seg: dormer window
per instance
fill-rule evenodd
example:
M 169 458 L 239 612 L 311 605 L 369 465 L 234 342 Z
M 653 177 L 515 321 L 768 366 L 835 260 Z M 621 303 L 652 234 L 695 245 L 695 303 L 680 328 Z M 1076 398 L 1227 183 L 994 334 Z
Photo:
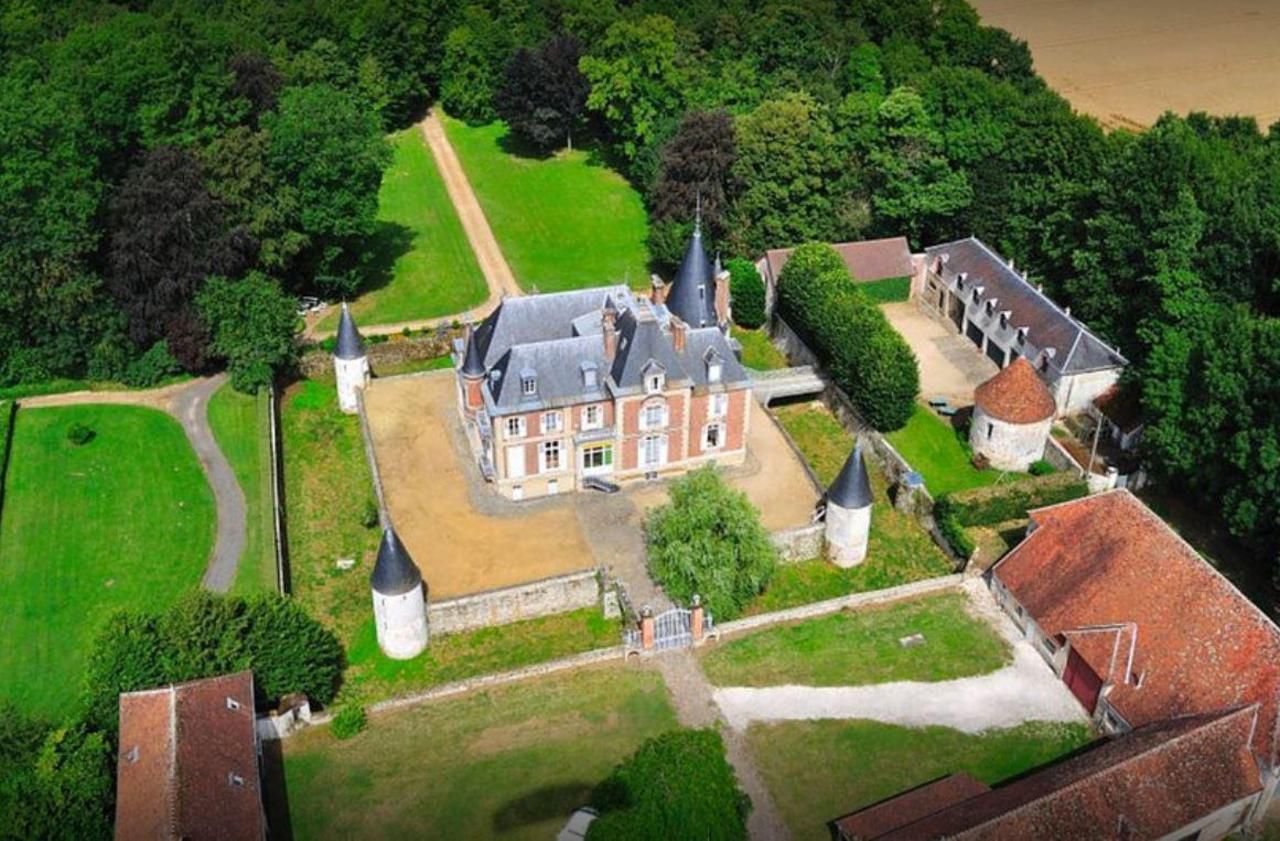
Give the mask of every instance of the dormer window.
M 593 389 L 598 387 L 597 370 L 595 363 L 585 362 L 581 366 L 584 389 Z
M 1024 345 L 1026 341 L 1028 333 L 1028 328 L 1024 327 L 1019 327 L 1017 333 L 1017 341 L 1019 345 Z
M 241 704 L 235 699 L 229 696 L 225 698 L 227 710 L 236 711 L 241 708 Z
M 651 360 L 645 365 L 643 372 L 643 380 L 645 393 L 654 394 L 662 392 L 665 387 L 665 371 L 663 367 L 655 361 Z
M 707 378 L 709 383 L 718 383 L 722 380 L 723 364 L 723 360 L 714 348 L 709 348 L 705 355 L 704 359 L 707 369 Z
M 1008 312 L 1001 312 L 1000 319 L 1000 323 L 1001 329 L 1008 329 Z
M 140 752 L 139 747 L 135 745 L 130 748 L 124 755 L 125 761 L 131 764 L 133 764 L 137 762 L 140 756 Z
M 663 377 L 659 372 L 646 376 L 646 389 L 647 393 L 660 393 L 663 389 Z
M 228 772 L 228 783 L 233 786 L 242 787 L 245 785 L 245 781 L 242 776 L 233 772 Z
M 525 396 L 533 396 L 537 394 L 537 380 L 536 373 L 530 369 L 525 369 L 521 374 L 521 393 Z
M 960 272 L 957 276 L 957 285 L 958 289 L 963 290 L 967 279 L 967 272 Z
M 992 298 L 986 302 L 986 312 L 989 317 L 995 313 L 995 306 L 998 299 Z

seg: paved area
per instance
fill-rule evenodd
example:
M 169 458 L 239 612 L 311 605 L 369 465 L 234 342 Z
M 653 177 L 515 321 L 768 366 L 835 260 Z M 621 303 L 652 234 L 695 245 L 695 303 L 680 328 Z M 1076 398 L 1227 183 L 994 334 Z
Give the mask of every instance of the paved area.
M 30 408 L 90 404 L 136 405 L 157 409 L 175 417 L 181 425 L 196 454 L 214 493 L 217 515 L 215 544 L 202 582 L 205 588 L 214 592 L 226 592 L 233 584 L 245 542 L 246 510 L 245 498 L 232 469 L 218 445 L 209 425 L 207 412 L 209 399 L 226 381 L 226 374 L 222 374 L 155 389 L 131 391 L 78 392 L 21 399 L 21 405 Z
M 1013 663 L 988 675 L 938 682 L 905 681 L 853 687 L 784 686 L 760 688 L 732 687 L 715 690 L 713 698 L 731 727 L 744 729 L 754 722 L 825 719 L 868 719 L 909 727 L 940 725 L 971 733 L 1016 726 L 1027 721 L 1085 722 L 1088 718 L 1077 700 L 999 608 L 980 579 L 965 582 L 971 612 L 993 624 L 1012 647 Z
M 980 352 L 970 341 L 921 311 L 914 301 L 885 304 L 881 309 L 891 323 L 906 340 L 916 354 L 919 364 L 922 397 L 942 396 L 948 398 L 956 406 L 972 405 L 974 389 L 998 372 L 997 366 Z

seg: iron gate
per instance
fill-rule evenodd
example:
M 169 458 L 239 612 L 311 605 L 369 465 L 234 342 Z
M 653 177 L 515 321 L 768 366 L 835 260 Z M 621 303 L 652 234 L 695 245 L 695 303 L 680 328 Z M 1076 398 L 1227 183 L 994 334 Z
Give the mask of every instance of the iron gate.
M 674 607 L 654 617 L 654 634 L 652 650 L 659 651 L 691 646 L 695 641 L 693 635 L 692 610 L 678 607 Z M 631 651 L 640 651 L 643 647 L 642 632 L 640 628 L 630 628 L 625 630 L 624 646 Z M 713 628 L 713 621 L 708 611 L 703 613 L 703 636 Z

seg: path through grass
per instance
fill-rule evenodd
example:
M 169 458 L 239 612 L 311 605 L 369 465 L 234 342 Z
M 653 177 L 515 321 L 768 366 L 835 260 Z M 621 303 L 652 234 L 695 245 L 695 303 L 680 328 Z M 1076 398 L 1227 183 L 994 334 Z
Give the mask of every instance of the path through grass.
M 214 543 L 215 514 L 213 494 L 178 422 L 155 409 L 126 406 L 82 405 L 20 410 L 16 416 L 0 526 L 0 672 L 0 694 L 28 711 L 57 718 L 79 689 L 83 664 L 96 628 L 113 610 L 124 607 L 161 609 L 183 590 L 198 586 Z M 95 437 L 84 446 L 73 446 L 66 437 L 68 427 L 81 422 L 95 431 Z
M 275 592 L 277 588 L 274 542 L 273 497 L 271 485 L 270 398 L 265 389 L 256 395 L 244 395 L 226 384 L 213 395 L 208 406 L 209 422 L 219 446 L 230 463 L 243 492 L 246 505 L 246 539 L 232 592 L 243 595 L 259 592 Z
M 903 428 L 887 435 L 888 440 L 910 465 L 923 475 L 928 490 L 935 498 L 939 495 L 994 484 L 1003 473 L 994 469 L 979 470 L 972 466 L 968 450 L 951 424 L 924 406 L 917 404 L 911 417 Z
M 634 288 L 648 288 L 647 219 L 640 196 L 620 174 L 597 162 L 592 151 L 563 151 L 546 158 L 527 157 L 506 151 L 509 138 L 505 124 L 498 122 L 483 126 L 471 126 L 450 117 L 442 117 L 446 133 L 459 158 L 506 259 L 523 290 L 549 292 L 626 282 Z

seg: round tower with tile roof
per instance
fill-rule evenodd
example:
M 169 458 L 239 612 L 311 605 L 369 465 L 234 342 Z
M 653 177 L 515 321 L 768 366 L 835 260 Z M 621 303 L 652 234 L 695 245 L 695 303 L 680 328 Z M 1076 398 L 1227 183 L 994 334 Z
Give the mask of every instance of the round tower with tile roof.
M 364 344 L 349 310 L 348 305 L 344 302 L 342 306 L 334 355 L 335 374 L 340 408 L 344 412 L 350 414 L 357 412 L 357 390 L 367 387 L 370 377 L 370 369 Z
M 838 566 L 847 568 L 859 565 L 866 559 L 873 499 L 861 446 L 858 442 L 826 494 L 825 535 L 829 559 Z
M 428 644 L 428 629 L 426 607 L 426 587 L 419 570 L 392 527 L 388 524 L 384 529 L 374 569 L 370 581 L 373 603 L 377 641 L 383 652 L 392 659 L 410 659 L 421 653 Z
M 977 388 L 969 435 L 970 444 L 974 453 L 984 457 L 994 468 L 1011 471 L 1027 471 L 1032 463 L 1042 458 L 1057 406 L 1051 393 L 1029 362 L 1020 357 Z

